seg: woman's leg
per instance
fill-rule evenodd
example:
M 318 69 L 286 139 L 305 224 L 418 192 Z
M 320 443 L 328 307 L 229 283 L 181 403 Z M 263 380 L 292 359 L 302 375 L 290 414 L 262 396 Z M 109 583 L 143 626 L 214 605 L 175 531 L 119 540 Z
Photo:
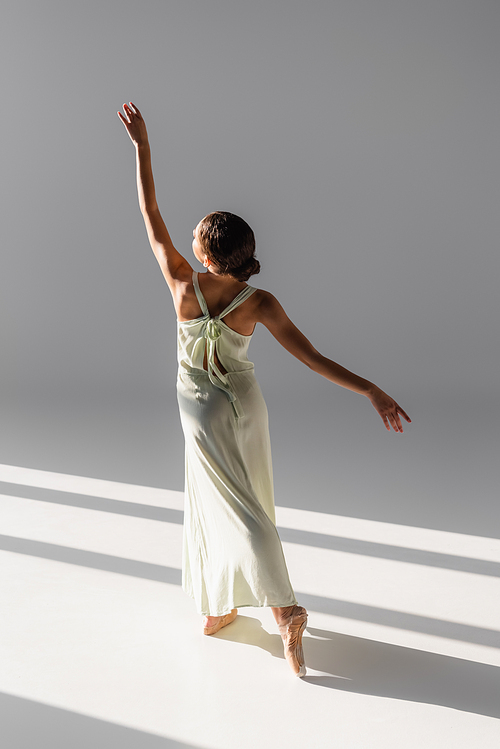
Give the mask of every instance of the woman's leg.
M 295 607 L 296 606 L 292 605 L 287 607 L 277 607 L 271 609 L 273 613 L 275 619 L 278 625 L 282 623 L 284 620 L 288 619 L 292 612 Z
M 293 610 L 296 606 L 292 605 L 287 607 L 276 607 L 271 609 L 277 624 L 281 624 L 285 620 L 292 614 Z M 203 626 L 208 627 L 215 625 L 220 621 L 222 617 L 209 616 L 205 616 L 203 620 Z
M 285 657 L 296 676 L 301 677 L 305 676 L 306 672 L 302 643 L 302 636 L 307 623 L 307 612 L 305 608 L 299 605 L 294 605 L 286 607 L 278 607 L 272 608 L 273 614 L 277 623 L 284 646 L 284 653 Z

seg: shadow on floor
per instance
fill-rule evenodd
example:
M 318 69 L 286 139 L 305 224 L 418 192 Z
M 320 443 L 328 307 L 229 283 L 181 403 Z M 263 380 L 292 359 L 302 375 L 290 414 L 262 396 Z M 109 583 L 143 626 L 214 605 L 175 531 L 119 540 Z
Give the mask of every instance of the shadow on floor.
M 306 676 L 303 681 L 314 685 L 356 693 L 437 705 L 496 718 L 500 718 L 500 704 L 498 698 L 500 687 L 500 668 L 494 666 L 333 632 L 308 626 L 303 641 L 306 664 L 308 668 L 325 674 Z M 262 648 L 275 657 L 283 658 L 282 640 L 278 634 L 269 634 L 262 626 L 260 621 L 240 614 L 233 624 L 218 633 L 216 637 Z
M 385 559 L 477 574 L 500 577 L 500 563 L 491 561 L 438 552 L 408 548 L 401 546 L 361 540 L 278 526 L 280 541 Z M 148 505 L 51 489 L 9 483 L 0 481 L 0 495 L 4 493 L 10 496 L 123 515 L 144 518 L 183 525 L 184 512 L 176 509 Z
M 195 745 L 183 743 L 173 739 L 141 731 L 20 697 L 0 693 L 0 721 L 2 736 L 2 745 L 9 749 L 69 749 L 109 749 L 114 746 L 123 749 L 198 749 Z
M 309 610 L 350 619 L 365 621 L 392 627 L 496 648 L 500 648 L 500 633 L 495 630 L 454 622 L 352 602 L 319 596 L 296 591 L 301 604 Z M 182 579 L 181 569 L 160 565 L 54 544 L 0 534 L 0 550 L 18 553 L 120 574 L 172 584 L 181 585 Z

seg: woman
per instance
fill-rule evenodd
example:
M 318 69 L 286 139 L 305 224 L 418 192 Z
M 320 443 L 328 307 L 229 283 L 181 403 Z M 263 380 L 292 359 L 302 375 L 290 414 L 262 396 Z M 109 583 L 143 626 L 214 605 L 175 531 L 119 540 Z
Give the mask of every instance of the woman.
M 318 353 L 306 337 L 292 324 L 274 295 L 246 284 L 247 278 L 259 272 L 253 232 L 245 222 L 234 214 L 218 211 L 203 218 L 194 230 L 192 248 L 195 257 L 207 270 L 199 275 L 173 245 L 156 203 L 147 130 L 139 109 L 131 102 L 117 113 L 136 148 L 138 196 L 150 243 L 173 297 L 178 323 L 178 349 L 179 369 L 177 388 L 181 420 L 186 442 L 186 476 L 182 584 L 184 590 L 195 599 L 199 612 L 204 615 L 203 634 L 213 634 L 234 620 L 240 606 L 271 606 L 284 643 L 285 656 L 297 677 L 306 674 L 301 640 L 307 621 L 307 611 L 297 603 L 289 579 L 281 543 L 276 531 L 267 409 L 246 353 L 256 323 L 263 323 L 282 346 L 306 365 L 333 382 L 367 396 L 380 415 L 387 429 L 402 432 L 401 415 L 409 422 L 409 417 L 392 398 L 375 386 Z

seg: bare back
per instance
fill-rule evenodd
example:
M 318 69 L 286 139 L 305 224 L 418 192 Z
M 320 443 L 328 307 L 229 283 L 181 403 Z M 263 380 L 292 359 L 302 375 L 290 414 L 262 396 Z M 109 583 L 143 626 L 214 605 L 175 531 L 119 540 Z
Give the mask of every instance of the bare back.
M 200 287 L 207 304 L 211 316 L 218 316 L 248 284 L 236 280 L 228 276 L 217 276 L 213 273 L 208 272 L 197 275 Z M 260 302 L 260 296 L 263 292 L 257 290 L 253 295 L 225 317 L 224 322 L 231 328 L 242 335 L 252 335 L 257 321 L 257 312 Z M 174 304 L 178 320 L 182 322 L 198 318 L 202 313 L 194 288 L 192 278 L 178 283 L 173 293 Z

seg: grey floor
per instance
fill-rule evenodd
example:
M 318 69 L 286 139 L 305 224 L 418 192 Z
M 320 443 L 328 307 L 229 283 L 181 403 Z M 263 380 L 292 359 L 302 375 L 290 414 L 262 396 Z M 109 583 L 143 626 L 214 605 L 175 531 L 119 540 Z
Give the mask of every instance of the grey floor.
M 492 418 L 484 417 L 480 425 L 445 403 L 415 402 L 412 424 L 402 437 L 379 432 L 377 418 L 359 435 L 357 426 L 362 409 L 354 399 L 335 406 L 342 433 L 318 439 L 328 420 L 324 413 L 307 420 L 307 397 L 298 407 L 301 432 L 287 423 L 287 410 L 276 396 L 271 416 L 276 478 L 278 525 L 296 595 L 310 613 L 304 644 L 308 674 L 302 681 L 293 677 L 282 655 L 281 642 L 269 609 L 242 608 L 235 622 L 214 637 L 204 637 L 194 603 L 180 588 L 182 529 L 182 451 L 177 420 L 158 403 L 105 401 L 86 407 L 70 398 L 62 410 L 51 399 L 13 402 L 6 408 L 0 471 L 1 511 L 1 623 L 0 720 L 7 749 L 120 746 L 124 749 L 151 747 L 342 747 L 498 747 L 500 736 L 500 626 L 499 594 L 500 548 Z

